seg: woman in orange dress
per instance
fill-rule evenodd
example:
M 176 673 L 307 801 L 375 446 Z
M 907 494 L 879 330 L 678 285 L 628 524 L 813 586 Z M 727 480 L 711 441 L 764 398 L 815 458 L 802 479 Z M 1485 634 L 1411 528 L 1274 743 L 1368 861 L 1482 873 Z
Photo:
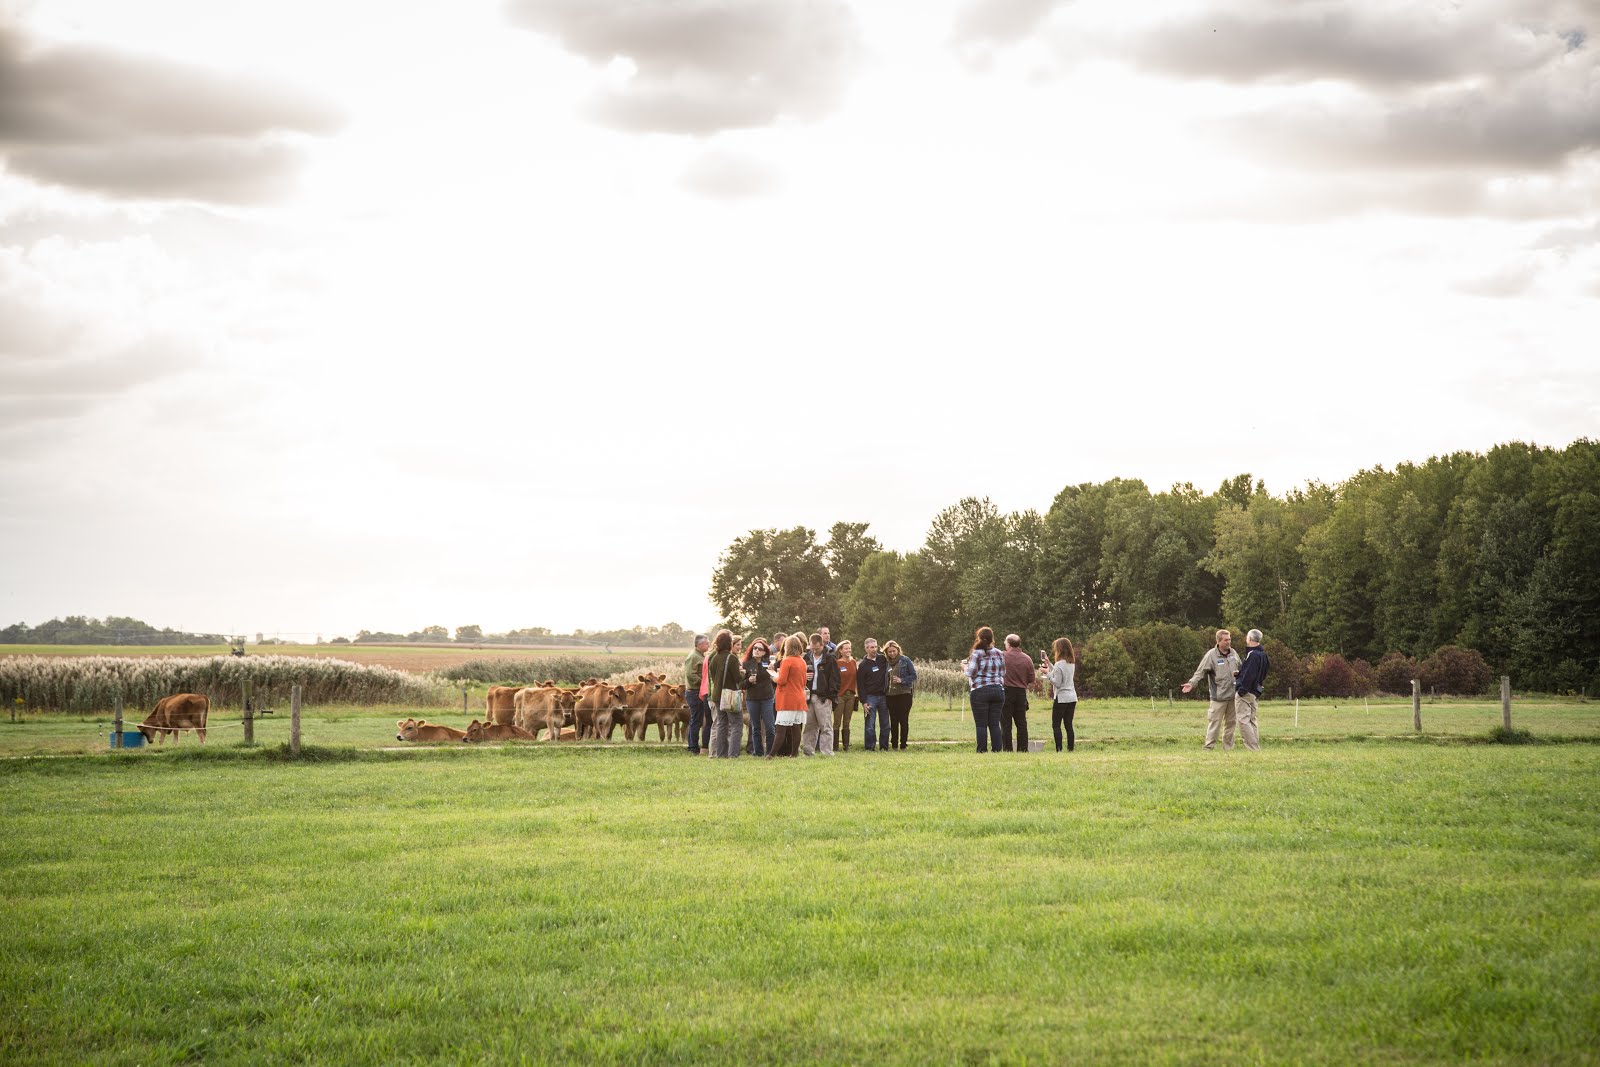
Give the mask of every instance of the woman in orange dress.
M 798 757 L 806 712 L 806 666 L 802 658 L 803 644 L 798 636 L 789 636 L 782 649 L 784 657 L 774 677 L 777 684 L 775 700 L 776 714 L 776 739 L 766 758 L 771 759 L 778 756 Z

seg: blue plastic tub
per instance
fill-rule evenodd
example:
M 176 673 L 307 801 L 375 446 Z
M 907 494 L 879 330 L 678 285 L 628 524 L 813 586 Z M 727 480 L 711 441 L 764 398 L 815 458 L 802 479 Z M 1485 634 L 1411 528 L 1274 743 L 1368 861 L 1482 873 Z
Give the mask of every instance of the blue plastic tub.
M 125 730 L 122 734 L 122 748 L 129 749 L 144 747 L 145 743 L 144 735 L 137 730 Z M 108 735 L 108 744 L 111 748 L 116 749 L 116 731 L 111 731 Z

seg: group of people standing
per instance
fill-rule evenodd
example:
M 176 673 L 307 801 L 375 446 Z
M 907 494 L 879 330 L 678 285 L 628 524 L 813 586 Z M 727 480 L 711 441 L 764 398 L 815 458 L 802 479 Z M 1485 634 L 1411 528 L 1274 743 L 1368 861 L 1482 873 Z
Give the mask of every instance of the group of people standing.
M 778 633 L 771 642 L 758 636 L 745 649 L 728 629 L 709 637 L 700 634 L 685 663 L 686 690 L 690 713 L 687 749 L 698 756 L 703 749 L 711 758 L 736 758 L 744 749 L 742 728 L 747 713 L 751 731 L 748 752 L 759 757 L 831 756 L 850 747 L 852 718 L 857 707 L 864 709 L 864 747 L 869 751 L 905 750 L 909 717 L 916 681 L 916 666 L 893 639 L 880 646 L 870 637 L 863 642 L 863 658 L 855 660 L 851 641 L 832 642 L 829 628 L 823 627 L 808 637 Z
M 728 630 L 700 636 L 684 664 L 690 717 L 687 741 L 689 753 L 735 759 L 744 748 L 743 725 L 746 714 L 750 725 L 749 753 L 763 758 L 827 755 L 850 748 L 852 716 L 862 707 L 867 751 L 905 750 L 917 676 L 915 665 L 894 639 L 880 647 L 870 636 L 863 643 L 863 658 L 856 660 L 850 640 L 833 643 L 827 626 L 808 636 L 778 633 L 771 642 L 758 636 L 746 647 Z M 1069 638 L 1059 637 L 1036 660 L 1024 651 L 1018 634 L 1007 634 L 1003 649 L 996 646 L 993 629 L 986 626 L 977 628 L 972 649 L 961 669 L 968 679 L 978 752 L 1029 751 L 1028 692 L 1039 688 L 1042 669 L 1052 698 L 1052 730 L 1056 751 L 1075 751 L 1077 652 Z M 1232 749 L 1236 725 L 1245 747 L 1258 750 L 1257 704 L 1269 666 L 1260 630 L 1249 630 L 1245 658 L 1232 649 L 1230 631 L 1219 629 L 1215 643 L 1182 689 L 1186 694 L 1205 678 L 1210 698 L 1205 748 L 1213 749 L 1221 730 L 1224 749 Z
M 1075 750 L 1073 718 L 1078 700 L 1074 685 L 1077 656 L 1071 641 L 1065 637 L 1055 639 L 1050 655 L 1041 650 L 1037 668 L 1032 657 L 1022 649 L 1019 635 L 1006 635 L 1004 651 L 996 646 L 993 629 L 986 626 L 977 628 L 972 649 L 962 668 L 969 682 L 971 707 L 976 728 L 977 752 L 1029 751 L 1029 738 L 1026 714 L 1030 707 L 1026 694 L 1039 686 L 1038 669 L 1045 669 L 1052 697 L 1052 727 L 1056 750 L 1061 752 L 1064 732 L 1067 751 Z

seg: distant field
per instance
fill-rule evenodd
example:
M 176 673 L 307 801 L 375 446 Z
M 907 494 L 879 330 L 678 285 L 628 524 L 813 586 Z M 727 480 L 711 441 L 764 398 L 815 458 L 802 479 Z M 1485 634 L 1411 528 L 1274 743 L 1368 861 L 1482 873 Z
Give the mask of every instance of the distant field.
M 1264 747 L 1389 739 L 1423 742 L 1481 740 L 1502 720 L 1498 702 L 1456 701 L 1424 705 L 1424 733 L 1413 732 L 1410 701 L 1317 701 L 1301 701 L 1297 722 L 1292 702 L 1272 701 L 1262 703 L 1259 722 Z M 1083 701 L 1074 720 L 1079 743 L 1088 752 L 1141 744 L 1199 748 L 1205 728 L 1205 703 L 1186 700 L 1171 706 L 1127 699 Z M 303 709 L 302 735 L 305 743 L 375 749 L 394 746 L 395 719 L 412 716 L 460 728 L 483 711 L 484 688 L 469 688 L 465 712 L 457 696 L 449 707 L 365 706 L 309 706 Z M 0 709 L 0 757 L 106 752 L 110 714 L 33 713 L 15 724 Z M 1528 698 L 1514 704 L 1514 725 L 1542 741 L 1568 739 L 1600 742 L 1600 704 Z M 951 741 L 975 747 L 975 732 L 965 703 L 926 697 L 916 703 L 909 720 L 913 747 L 922 742 Z M 212 710 L 210 745 L 234 745 L 241 736 L 239 708 L 219 705 Z M 288 708 L 280 703 L 275 713 L 256 722 L 257 743 L 276 744 L 288 740 Z M 1031 737 L 1044 740 L 1054 756 L 1048 703 L 1036 702 L 1028 717 Z M 858 711 L 852 722 L 852 743 L 858 751 L 864 744 L 864 724 Z M 654 727 L 645 746 L 659 747 Z M 600 747 L 593 742 L 567 744 L 567 747 Z M 184 747 L 196 744 L 191 734 L 179 743 Z M 619 729 L 613 745 L 626 746 Z M 130 713 L 128 730 L 138 718 Z
M 717 763 L 668 751 L 535 747 L 283 762 L 220 747 L 177 756 L 0 762 L 7 828 L 0 838 L 0 896 L 8 913 L 0 941 L 0 1063 L 208 1063 L 1247 1064 L 1594 1064 L 1600 1044 L 1600 745 L 1289 744 L 1276 737 L 1264 753 L 1202 753 L 1196 745 L 1094 745 L 1071 757 L 993 757 L 935 745 L 897 756 Z
M 593 646 L 541 647 L 487 645 L 478 647 L 363 645 L 253 645 L 248 647 L 250 655 L 279 655 L 333 658 L 418 672 L 439 670 L 483 659 L 530 658 L 555 655 L 595 656 L 598 660 L 668 654 L 686 655 L 689 650 L 651 647 L 613 646 L 610 653 Z M 228 655 L 229 645 L 161 646 L 25 645 L 0 645 L 0 655 L 79 656 L 203 656 Z

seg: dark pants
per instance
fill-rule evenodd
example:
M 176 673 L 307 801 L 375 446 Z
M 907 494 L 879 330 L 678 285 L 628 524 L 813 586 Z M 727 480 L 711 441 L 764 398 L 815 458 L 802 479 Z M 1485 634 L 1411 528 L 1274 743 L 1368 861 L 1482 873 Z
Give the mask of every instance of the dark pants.
M 1067 751 L 1073 751 L 1075 746 L 1075 736 L 1073 728 L 1073 719 L 1077 701 L 1069 702 L 1054 702 L 1052 712 L 1052 726 L 1056 750 L 1061 752 L 1062 746 L 1062 729 L 1064 724 L 1066 733 Z
M 749 713 L 751 737 L 751 751 L 753 755 L 762 756 L 771 748 L 775 735 L 775 700 L 770 698 L 765 700 L 746 699 L 746 708 Z
M 698 755 L 703 747 L 709 748 L 711 719 L 709 705 L 694 691 L 690 691 L 685 694 L 690 711 L 690 716 L 687 734 L 687 748 L 692 753 Z M 702 729 L 705 733 L 702 740 Z
M 913 701 L 914 693 L 891 694 L 886 697 L 888 715 L 890 720 L 886 741 L 880 746 L 884 749 L 897 748 L 904 751 L 907 742 L 909 713 Z
M 1004 688 L 999 685 L 987 685 L 971 690 L 970 701 L 976 728 L 977 752 L 982 753 L 990 751 L 1001 752 L 1003 743 L 1001 719 L 1004 702 Z
M 1028 733 L 1026 715 L 1029 707 L 1026 688 L 1009 686 L 1004 688 L 1004 702 L 1002 712 L 1002 730 L 1004 751 L 1013 751 L 1013 739 L 1015 742 L 1015 751 L 1028 752 Z

